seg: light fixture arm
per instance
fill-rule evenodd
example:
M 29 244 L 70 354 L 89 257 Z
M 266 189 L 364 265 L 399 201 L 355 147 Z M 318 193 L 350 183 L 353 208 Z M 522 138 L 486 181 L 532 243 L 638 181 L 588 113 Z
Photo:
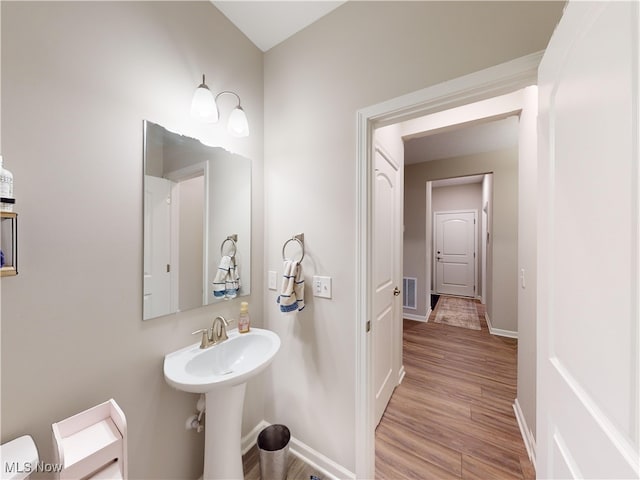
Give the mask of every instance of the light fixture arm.
M 235 96 L 237 99 L 238 103 L 237 107 L 241 107 L 241 100 L 239 96 L 239 95 L 232 91 L 222 91 L 215 96 L 215 100 L 217 104 L 217 102 L 219 97 L 224 94 L 229 94 Z

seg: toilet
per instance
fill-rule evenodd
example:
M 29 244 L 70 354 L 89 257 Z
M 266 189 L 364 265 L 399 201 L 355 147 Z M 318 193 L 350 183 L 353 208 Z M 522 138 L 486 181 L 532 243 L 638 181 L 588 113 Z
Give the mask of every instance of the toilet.
M 32 437 L 27 434 L 4 444 L 0 445 L 0 479 L 5 480 L 21 480 L 30 478 L 31 473 L 35 472 L 38 466 L 39 458 L 37 449 Z

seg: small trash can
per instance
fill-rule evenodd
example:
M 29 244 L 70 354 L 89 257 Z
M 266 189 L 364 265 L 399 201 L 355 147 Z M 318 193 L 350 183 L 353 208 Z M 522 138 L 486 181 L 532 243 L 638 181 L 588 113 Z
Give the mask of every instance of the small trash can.
M 262 480 L 285 480 L 287 475 L 288 463 L 289 442 L 291 437 L 289 429 L 285 425 L 275 424 L 267 427 L 258 434 L 257 444 L 259 451 L 259 458 L 261 477 Z

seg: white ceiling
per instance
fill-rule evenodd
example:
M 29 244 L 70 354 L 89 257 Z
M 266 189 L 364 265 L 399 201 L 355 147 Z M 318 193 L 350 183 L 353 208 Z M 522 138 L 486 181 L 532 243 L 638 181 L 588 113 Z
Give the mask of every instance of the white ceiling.
M 410 139 L 405 141 L 405 164 L 412 164 L 439 159 L 475 154 L 517 147 L 518 143 L 518 130 L 519 120 L 517 116 L 512 116 L 504 119 L 481 123 L 448 130 L 444 132 Z
M 260 49 L 265 52 L 330 12 L 344 3 L 344 1 L 210 1 Z

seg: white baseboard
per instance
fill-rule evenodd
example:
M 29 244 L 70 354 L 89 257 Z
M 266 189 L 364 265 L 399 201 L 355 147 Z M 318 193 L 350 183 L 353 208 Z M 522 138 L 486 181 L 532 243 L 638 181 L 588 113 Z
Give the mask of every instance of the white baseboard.
M 318 470 L 321 476 L 334 480 L 356 480 L 356 474 L 350 471 L 296 439 L 292 437 L 290 448 L 291 453 L 302 460 L 313 468 Z
M 355 480 L 356 475 L 327 457 L 316 451 L 299 440 L 292 436 L 289 445 L 289 450 L 291 454 L 297 457 L 313 468 L 317 470 L 321 477 L 333 480 Z M 271 423 L 262 420 L 246 435 L 242 439 L 242 453 L 243 455 L 256 444 L 259 433 Z
M 397 385 L 400 385 L 402 382 L 406 374 L 406 372 L 404 366 L 405 365 L 401 365 L 398 376 L 398 380 Z
M 263 420 L 262 420 L 250 432 L 241 439 L 241 447 L 242 455 L 245 455 L 257 442 L 257 438 L 260 432 L 270 424 Z
M 513 407 L 518 424 L 529 458 L 535 469 L 536 465 L 536 450 L 535 438 L 532 432 L 528 427 L 527 423 L 517 398 L 516 397 Z
M 403 313 L 403 318 L 405 319 L 417 321 L 422 322 L 427 322 L 430 313 L 430 309 L 426 316 L 417 315 L 413 314 Z
M 492 335 L 500 336 L 518 339 L 518 332 L 494 328 L 491 323 L 490 318 L 487 312 L 485 312 L 485 318 L 489 330 Z

